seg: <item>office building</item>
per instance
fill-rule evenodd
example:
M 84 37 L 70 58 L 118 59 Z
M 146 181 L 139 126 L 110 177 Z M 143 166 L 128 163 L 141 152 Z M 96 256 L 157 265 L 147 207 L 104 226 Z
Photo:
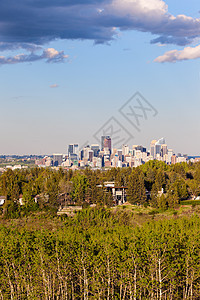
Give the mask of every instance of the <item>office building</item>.
M 176 155 L 172 155 L 171 160 L 171 164 L 176 164 L 177 163 L 177 159 Z
M 110 137 L 106 137 L 104 140 L 104 150 L 107 149 L 110 151 L 110 155 L 111 153 L 111 138 Z
M 124 156 L 129 154 L 129 146 L 127 145 L 123 145 L 122 148 L 122 155 L 124 155 Z
M 105 150 L 104 149 L 104 141 L 106 138 L 110 138 L 110 136 L 101 136 L 101 151 Z
M 94 157 L 98 157 L 100 151 L 99 146 L 98 144 L 92 144 L 91 147 L 91 151 L 92 149 L 94 153 Z
M 161 156 L 163 157 L 168 153 L 167 146 L 166 144 L 162 144 L 161 147 Z
M 156 140 L 152 140 L 150 146 L 150 156 L 154 157 L 153 158 L 154 160 L 156 156 L 155 145 L 157 141 Z
M 88 159 L 91 163 L 93 161 L 94 151 L 93 150 L 89 150 L 88 153 Z
M 70 156 L 70 154 L 74 153 L 74 145 L 72 144 L 71 143 L 68 147 L 68 156 Z
M 60 166 L 62 164 L 63 160 L 63 154 L 53 154 L 53 166 Z
M 119 159 L 119 161 L 123 161 L 123 159 L 122 150 L 117 150 L 117 154 Z
M 79 145 L 78 144 L 74 144 L 74 146 L 73 153 L 77 155 L 78 158 L 79 155 Z

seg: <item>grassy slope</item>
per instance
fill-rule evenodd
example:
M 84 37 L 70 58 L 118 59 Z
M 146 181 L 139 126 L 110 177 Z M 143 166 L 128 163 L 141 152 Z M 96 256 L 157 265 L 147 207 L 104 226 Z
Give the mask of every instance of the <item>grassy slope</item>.
M 118 218 L 121 216 L 125 223 L 128 219 L 128 224 L 134 227 L 137 226 L 141 226 L 145 223 L 153 220 L 157 221 L 160 220 L 178 218 L 185 217 L 189 217 L 193 215 L 198 215 L 200 218 L 200 206 L 193 207 L 190 205 L 182 205 L 176 209 L 171 209 L 164 211 L 156 209 L 149 207 L 146 208 L 127 204 L 128 205 L 119 206 L 111 208 L 112 214 Z M 6 226 L 12 226 L 12 228 L 17 228 L 24 227 L 30 230 L 46 230 L 55 231 L 60 227 L 64 226 L 65 218 L 67 217 L 60 217 L 53 215 L 49 212 L 37 212 L 32 214 L 28 217 L 24 217 L 19 219 L 7 220 L 0 218 L 0 224 Z

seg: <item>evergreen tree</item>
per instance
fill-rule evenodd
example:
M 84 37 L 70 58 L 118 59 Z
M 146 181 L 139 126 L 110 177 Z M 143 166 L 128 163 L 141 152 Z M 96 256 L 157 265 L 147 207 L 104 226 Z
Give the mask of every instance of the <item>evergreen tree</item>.
M 154 183 L 152 187 L 150 199 L 150 205 L 155 208 L 158 207 L 159 197 L 158 193 L 159 189 L 156 183 Z
M 132 204 L 143 204 L 147 201 L 146 194 L 144 182 L 144 176 L 142 170 L 141 172 L 139 168 L 136 169 L 134 169 L 129 177 L 128 187 L 127 191 L 127 195 L 128 201 Z

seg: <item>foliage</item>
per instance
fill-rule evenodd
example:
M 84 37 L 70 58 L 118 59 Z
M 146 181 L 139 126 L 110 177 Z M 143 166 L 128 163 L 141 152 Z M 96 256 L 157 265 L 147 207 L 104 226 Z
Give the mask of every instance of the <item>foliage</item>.
M 77 213 L 75 217 L 64 219 L 63 224 L 53 230 L 46 228 L 34 230 L 34 223 L 32 228 L 9 225 L 0 227 L 0 249 L 1 253 L 0 262 L 0 293 L 2 299 L 61 299 L 152 299 L 166 300 L 175 299 L 198 299 L 200 292 L 200 274 L 199 263 L 200 241 L 200 219 L 195 216 L 188 218 L 176 218 L 169 220 L 151 221 L 140 227 L 132 227 L 132 214 L 124 209 L 114 214 L 109 209 L 86 209 Z M 158 212 L 154 209 L 153 214 Z
M 5 218 L 16 218 L 28 214 L 32 211 L 39 210 L 44 211 L 48 210 L 54 212 L 58 209 L 59 206 L 67 203 L 77 205 L 95 204 L 99 207 L 105 206 L 109 207 L 113 205 L 112 196 L 110 192 L 104 192 L 104 181 L 114 181 L 117 186 L 123 186 L 127 188 L 127 200 L 132 204 L 146 205 L 149 204 L 153 207 L 163 209 L 176 207 L 182 200 L 190 200 L 196 198 L 200 193 L 200 163 L 190 164 L 183 163 L 169 166 L 159 161 L 149 161 L 148 163 L 136 168 L 112 168 L 108 170 L 92 170 L 88 168 L 84 170 L 76 170 L 76 171 L 60 169 L 58 171 L 46 168 L 37 168 L 17 170 L 13 171 L 9 169 L 0 176 L 0 195 L 5 197 L 7 202 L 3 208 L 3 213 Z M 23 207 L 18 206 L 20 197 L 22 200 Z

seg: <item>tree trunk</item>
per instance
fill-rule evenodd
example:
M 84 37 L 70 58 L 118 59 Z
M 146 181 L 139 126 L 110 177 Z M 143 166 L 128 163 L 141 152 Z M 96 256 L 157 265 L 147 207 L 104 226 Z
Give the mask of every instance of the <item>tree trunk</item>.
M 110 298 L 110 284 L 111 280 L 110 275 L 110 265 L 109 258 L 107 258 L 107 266 L 108 280 L 107 296 L 107 300 L 111 299 Z
M 162 281 L 161 266 L 161 259 L 159 259 L 158 262 L 158 267 L 159 267 L 158 272 L 159 274 L 158 273 L 159 277 L 159 299 L 162 300 Z

